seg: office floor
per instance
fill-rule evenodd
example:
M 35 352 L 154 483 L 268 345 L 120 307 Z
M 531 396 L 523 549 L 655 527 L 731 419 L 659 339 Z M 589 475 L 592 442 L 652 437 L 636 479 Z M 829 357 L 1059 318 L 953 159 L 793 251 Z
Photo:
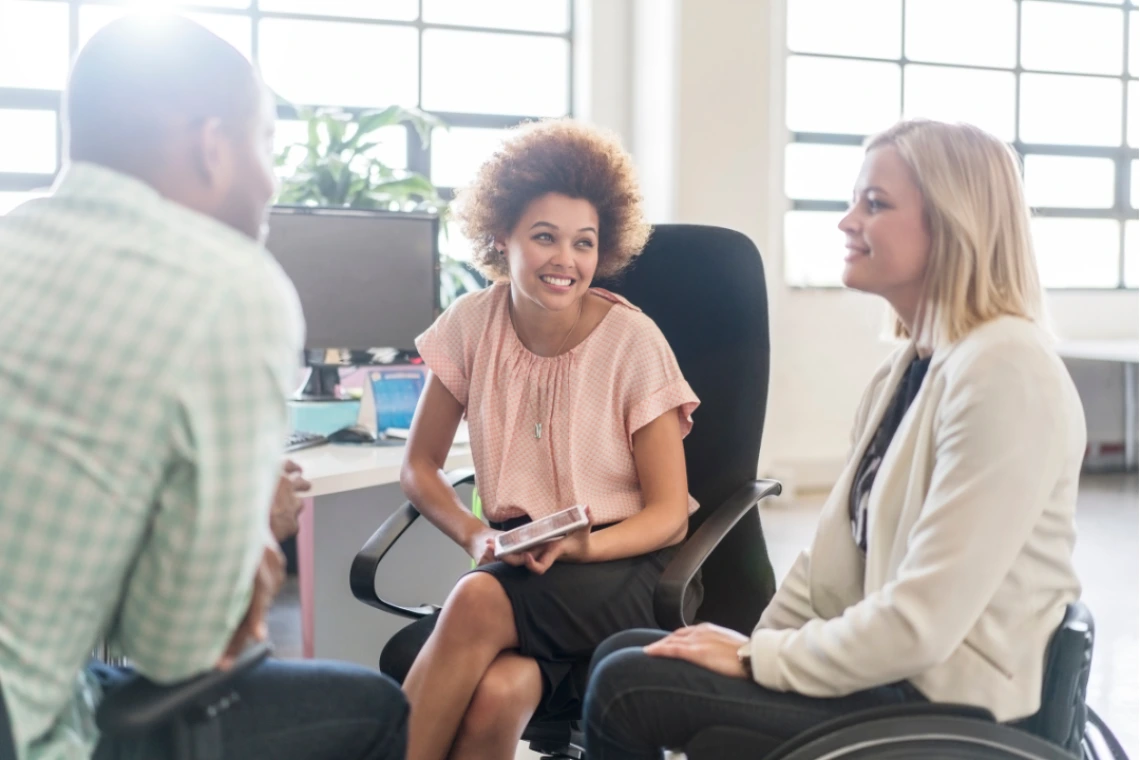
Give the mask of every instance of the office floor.
M 1096 617 L 1097 638 L 1089 689 L 1089 702 L 1116 732 L 1131 757 L 1140 758 L 1140 557 L 1140 511 L 1138 507 L 1138 481 L 1136 475 L 1086 475 L 1082 483 L 1078 512 L 1077 568 L 1084 585 L 1083 596 Z M 786 572 L 800 549 L 810 541 L 821 504 L 821 497 L 812 497 L 763 509 L 762 519 L 776 573 L 781 576 Z M 270 615 L 270 632 L 280 656 L 300 657 L 301 643 L 299 599 L 295 582 L 286 585 Z M 528 760 L 537 757 L 520 746 L 517 760 Z

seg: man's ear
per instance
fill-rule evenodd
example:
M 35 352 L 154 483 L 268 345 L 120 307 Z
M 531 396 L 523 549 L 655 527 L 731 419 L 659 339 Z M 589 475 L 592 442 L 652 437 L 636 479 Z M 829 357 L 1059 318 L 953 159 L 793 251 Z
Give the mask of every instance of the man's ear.
M 225 157 L 227 148 L 222 130 L 221 120 L 217 118 L 210 118 L 203 121 L 194 132 L 193 146 L 195 167 L 204 182 L 211 188 L 217 188 L 222 182 L 226 167 Z

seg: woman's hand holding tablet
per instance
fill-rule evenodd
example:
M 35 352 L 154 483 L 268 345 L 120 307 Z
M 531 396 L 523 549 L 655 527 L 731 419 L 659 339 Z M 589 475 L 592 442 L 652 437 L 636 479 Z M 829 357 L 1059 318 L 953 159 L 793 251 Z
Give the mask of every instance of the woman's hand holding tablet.
M 559 512 L 497 535 L 494 542 L 494 557 L 514 565 L 525 565 L 534 572 L 542 575 L 559 556 L 584 560 L 586 541 L 590 524 L 588 507 L 577 505 Z M 528 551 L 537 547 L 538 551 Z M 574 534 L 579 534 L 579 541 Z

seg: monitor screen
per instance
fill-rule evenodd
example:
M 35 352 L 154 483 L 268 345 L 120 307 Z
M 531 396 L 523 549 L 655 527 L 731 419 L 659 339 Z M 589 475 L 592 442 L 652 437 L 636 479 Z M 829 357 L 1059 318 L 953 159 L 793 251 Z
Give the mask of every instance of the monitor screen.
M 298 293 L 307 325 L 306 348 L 315 351 L 327 349 L 356 349 L 389 348 L 404 351 L 414 350 L 414 339 L 431 325 L 439 312 L 438 219 L 433 215 L 341 209 L 300 209 L 276 206 L 271 212 L 267 246 L 292 281 Z

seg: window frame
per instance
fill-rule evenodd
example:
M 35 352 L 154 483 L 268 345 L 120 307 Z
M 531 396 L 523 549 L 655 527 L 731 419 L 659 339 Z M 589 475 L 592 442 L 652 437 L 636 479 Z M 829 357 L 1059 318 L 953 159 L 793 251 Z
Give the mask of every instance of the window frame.
M 259 0 L 250 0 L 249 8 L 225 8 L 187 2 L 175 12 L 237 16 L 250 18 L 250 49 L 253 61 L 258 62 L 261 19 L 278 19 L 375 25 L 416 29 L 419 39 L 417 70 L 417 104 L 376 104 L 373 108 L 397 105 L 418 107 L 423 95 L 423 34 L 429 30 L 441 30 L 514 35 L 526 37 L 564 39 L 567 44 L 566 116 L 574 115 L 576 2 L 567 0 L 568 25 L 564 32 L 535 31 L 424 22 L 423 17 L 423 0 L 417 0 L 417 17 L 413 20 L 394 20 L 314 13 L 281 12 L 261 10 Z M 62 92 L 54 90 L 0 87 L 0 109 L 53 111 L 56 115 L 56 173 L 25 173 L 0 171 L 0 192 L 33 192 L 50 187 L 63 160 L 62 109 Z M 482 113 L 430 111 L 449 127 L 464 127 L 504 129 L 541 117 Z M 79 10 L 81 6 L 101 6 L 124 7 L 127 3 L 114 0 L 32 0 L 38 2 L 66 5 L 69 11 L 69 56 L 75 56 L 79 41 Z M 431 145 L 422 145 L 413 127 L 407 124 L 407 169 L 431 178 Z M 279 120 L 295 119 L 298 115 L 292 106 L 279 105 L 276 112 Z M 304 103 L 303 106 L 342 108 L 338 103 Z M 454 187 L 439 187 L 441 195 L 446 198 L 454 197 Z M 357 114 L 369 108 L 355 107 L 342 109 L 349 113 Z
M 1082 7 L 1118 10 L 1123 14 L 1123 60 L 1121 74 L 1092 74 L 1084 72 L 1064 72 L 1029 68 L 1021 66 L 1023 0 L 1010 0 L 1016 4 L 1015 39 L 1015 59 L 1013 67 L 937 62 L 909 59 L 906 54 L 906 31 L 908 0 L 899 0 L 901 8 L 900 41 L 900 57 L 894 58 L 796 51 L 789 47 L 786 13 L 783 34 L 783 92 L 787 92 L 787 61 L 795 57 L 842 61 L 890 63 L 900 67 L 899 115 L 905 112 L 906 78 L 908 65 L 957 70 L 1014 73 L 1014 140 L 1008 143 L 1017 153 L 1023 178 L 1025 156 L 1038 155 L 1112 159 L 1115 168 L 1114 201 L 1110 208 L 1032 207 L 1033 217 L 1080 219 L 1109 219 L 1119 222 L 1117 281 L 1114 286 L 1051 286 L 1047 290 L 1065 292 L 1136 292 L 1139 288 L 1126 282 L 1126 222 L 1138 219 L 1138 209 L 1131 204 L 1132 162 L 1140 157 L 1140 146 L 1128 145 L 1129 83 L 1139 81 L 1129 70 L 1132 13 L 1140 10 L 1137 0 L 1088 2 L 1084 0 L 1032 0 L 1038 2 Z M 1021 74 L 1068 75 L 1112 80 L 1122 82 L 1121 143 L 1115 146 L 1075 145 L 1025 142 L 1021 140 Z M 786 100 L 783 129 L 787 137 L 783 147 L 793 143 L 824 145 L 861 146 L 870 135 L 842 133 L 793 131 L 786 126 Z M 790 211 L 843 212 L 849 207 L 846 201 L 789 198 L 782 186 L 785 203 L 781 219 Z M 785 275 L 785 285 L 794 290 L 820 290 L 843 289 L 841 284 L 806 284 L 790 282 Z M 783 255 L 787 262 L 788 253 L 785 240 Z

